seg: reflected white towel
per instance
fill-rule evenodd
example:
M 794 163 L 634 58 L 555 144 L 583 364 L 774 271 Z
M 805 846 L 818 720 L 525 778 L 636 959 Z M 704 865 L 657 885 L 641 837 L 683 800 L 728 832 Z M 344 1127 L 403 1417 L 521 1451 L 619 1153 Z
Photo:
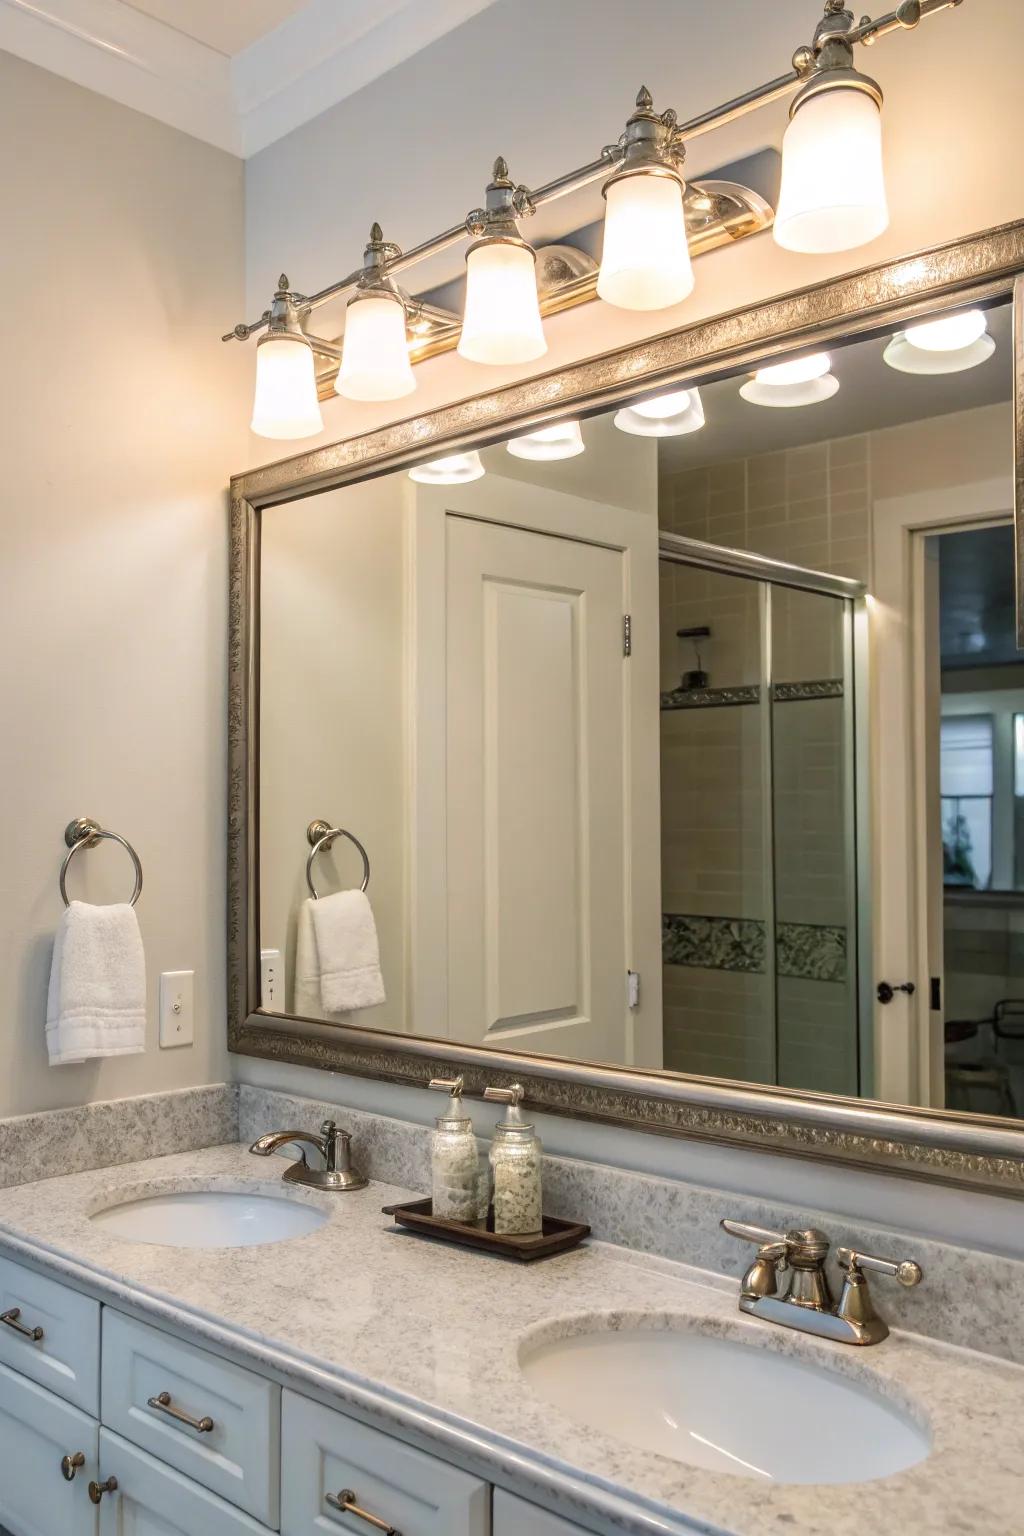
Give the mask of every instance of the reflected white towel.
M 365 893 L 359 890 L 345 890 L 310 902 L 320 978 L 321 1008 L 331 1015 L 379 1005 L 386 1000 L 381 971 L 378 936 L 371 906 Z
M 312 911 L 316 903 L 312 898 L 306 898 L 301 904 L 298 912 L 294 968 L 293 1007 L 295 1013 L 302 1017 L 318 1018 L 322 1010 L 319 960 Z
M 93 1058 L 139 1053 L 145 1050 L 146 984 L 144 950 L 135 911 L 129 903 L 97 906 L 73 900 L 64 912 L 55 937 L 47 1003 L 46 1036 L 50 1065 L 71 1064 Z

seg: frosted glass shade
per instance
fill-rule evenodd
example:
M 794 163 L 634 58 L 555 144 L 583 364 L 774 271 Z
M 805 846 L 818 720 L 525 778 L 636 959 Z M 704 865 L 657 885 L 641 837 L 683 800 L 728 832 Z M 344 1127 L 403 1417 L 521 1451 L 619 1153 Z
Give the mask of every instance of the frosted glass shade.
M 461 356 L 473 361 L 494 365 L 524 363 L 543 356 L 547 349 L 539 307 L 534 254 L 528 247 L 504 241 L 480 243 L 467 254 L 467 286 L 462 330 L 457 350 Z
M 986 333 L 987 325 L 984 313 L 976 308 L 908 326 L 904 334 L 908 342 L 915 347 L 926 351 L 943 353 L 968 348 Z
M 677 391 L 651 399 L 617 411 L 613 417 L 615 427 L 632 435 L 652 437 L 663 437 L 683 435 L 699 430 L 706 424 L 701 397 L 698 388 L 687 391 Z
M 578 421 L 569 421 L 540 429 L 507 442 L 508 452 L 518 458 L 541 461 L 554 461 L 578 456 L 586 450 Z
M 781 187 L 774 227 L 775 240 L 781 247 L 802 253 L 821 254 L 850 250 L 873 240 L 888 227 L 889 217 L 884 180 L 880 108 L 868 93 L 860 89 L 839 87 L 820 92 L 798 106 L 784 136 Z
M 816 353 L 758 369 L 753 378 L 741 386 L 740 395 L 748 402 L 756 405 L 775 408 L 794 408 L 822 402 L 832 397 L 839 390 L 839 381 L 830 371 L 831 363 L 828 353 Z
M 408 353 L 405 310 L 400 300 L 386 296 L 361 296 L 350 301 L 347 307 L 340 368 L 335 386 L 337 393 L 349 399 L 360 401 L 381 401 L 401 398 L 414 391 L 416 384 Z
M 256 354 L 256 377 L 251 431 L 264 437 L 281 440 L 300 439 L 322 433 L 323 423 L 318 400 L 313 353 L 307 342 L 293 335 L 268 334 L 258 342 Z
M 653 174 L 633 174 L 607 184 L 603 251 L 597 285 L 598 295 L 610 304 L 632 311 L 658 310 L 680 303 L 693 291 L 694 279 L 687 241 L 681 182 L 673 176 Z
M 467 483 L 480 478 L 486 473 L 478 451 L 472 450 L 464 453 L 443 457 L 415 467 L 409 471 L 409 478 L 415 482 L 427 485 L 446 485 Z

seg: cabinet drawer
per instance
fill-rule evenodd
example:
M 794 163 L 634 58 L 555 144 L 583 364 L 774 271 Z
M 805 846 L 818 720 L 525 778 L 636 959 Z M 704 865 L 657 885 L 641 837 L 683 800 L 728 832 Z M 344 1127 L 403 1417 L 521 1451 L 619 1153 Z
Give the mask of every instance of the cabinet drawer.
M 100 1482 L 113 1475 L 117 1480 L 117 1490 L 102 1495 L 99 1513 L 99 1536 L 269 1536 L 267 1528 L 200 1486 L 131 1445 L 106 1429 L 100 1431 Z
M 260 1376 L 105 1307 L 103 1319 L 102 1380 L 103 1424 L 269 1526 L 277 1525 L 279 1493 L 280 1388 Z M 149 1405 L 165 1394 L 170 1398 L 165 1407 Z M 197 1423 L 212 1420 L 212 1429 L 200 1430 Z M 174 1417 L 174 1412 L 186 1415 L 192 1425 Z
M 493 1536 L 587 1536 L 582 1527 L 551 1514 L 537 1506 L 522 1500 L 499 1489 L 495 1489 L 493 1500 Z
M 328 1502 L 348 1490 L 358 1507 L 394 1528 L 402 1536 L 490 1536 L 488 1485 L 378 1431 L 291 1392 L 283 1392 L 281 1536 L 374 1536 L 374 1526 Z
M 0 1526 L 14 1536 L 95 1536 L 97 1514 L 88 1497 L 87 1484 L 95 1476 L 98 1462 L 98 1427 L 96 1421 L 31 1381 L 0 1365 Z M 61 1473 L 61 1459 L 79 1452 L 86 1458 L 70 1482 Z
M 18 1311 L 17 1324 L 30 1330 L 42 1328 L 42 1338 L 35 1340 L 8 1324 L 0 1323 L 0 1363 L 6 1364 L 96 1418 L 99 1413 L 100 1304 L 65 1286 L 5 1258 L 0 1258 L 0 1314 Z

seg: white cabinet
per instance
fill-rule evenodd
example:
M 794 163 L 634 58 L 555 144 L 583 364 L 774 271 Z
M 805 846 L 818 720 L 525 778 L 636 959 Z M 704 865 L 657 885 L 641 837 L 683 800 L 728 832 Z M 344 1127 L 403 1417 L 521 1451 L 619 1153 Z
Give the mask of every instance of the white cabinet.
M 105 1307 L 103 1319 L 102 1423 L 270 1527 L 278 1522 L 280 1387 L 249 1371 L 161 1331 Z
M 286 1390 L 282 1408 L 282 1479 L 281 1536 L 352 1536 L 352 1532 L 374 1528 L 355 1512 L 345 1513 L 346 1502 L 406 1536 L 489 1536 L 489 1485 L 359 1422 Z
M 559 1517 L 554 1516 L 537 1506 L 526 1502 L 499 1489 L 495 1489 L 493 1504 L 493 1536 L 587 1536 L 582 1528 Z
M 100 1483 L 114 1476 L 118 1487 L 101 1495 L 99 1510 L 99 1536 L 268 1536 L 267 1528 L 181 1474 L 157 1461 L 104 1428 L 100 1433 Z M 64 1528 L 54 1525 L 44 1536 L 65 1536 Z
M 0 1358 L 0 1362 L 40 1384 L 94 1417 L 99 1417 L 100 1304 L 58 1282 L 0 1256 L 0 1320 Z
M 95 1536 L 96 1512 L 88 1497 L 87 1484 L 96 1474 L 98 1454 L 98 1428 L 96 1421 L 26 1378 L 0 1365 L 0 1524 L 13 1536 Z M 85 1460 L 69 1482 L 61 1473 L 61 1458 L 81 1453 Z

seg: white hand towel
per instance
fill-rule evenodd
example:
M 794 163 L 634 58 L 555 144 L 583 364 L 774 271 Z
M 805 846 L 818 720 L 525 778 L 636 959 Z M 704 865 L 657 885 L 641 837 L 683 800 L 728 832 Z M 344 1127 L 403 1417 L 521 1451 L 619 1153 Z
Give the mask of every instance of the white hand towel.
M 369 900 L 361 890 L 346 890 L 310 902 L 319 964 L 322 1009 L 331 1015 L 380 1005 L 385 999 L 376 926 Z
M 129 903 L 96 906 L 73 900 L 64 912 L 55 938 L 47 1002 L 46 1036 L 50 1065 L 74 1064 L 91 1058 L 140 1053 L 145 1050 L 146 986 L 144 950 L 135 912 Z
M 294 970 L 293 997 L 293 1012 L 302 1017 L 318 1018 L 321 1013 L 321 983 L 319 959 L 313 921 L 313 909 L 317 903 L 311 898 L 305 898 L 298 910 Z

